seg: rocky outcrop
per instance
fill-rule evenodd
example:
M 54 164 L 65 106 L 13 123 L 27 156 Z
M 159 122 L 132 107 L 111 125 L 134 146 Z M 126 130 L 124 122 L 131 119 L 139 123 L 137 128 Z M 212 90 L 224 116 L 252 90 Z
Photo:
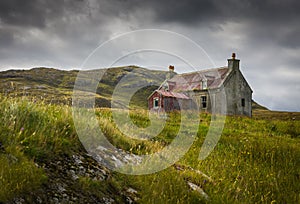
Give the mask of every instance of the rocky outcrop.
M 112 186 L 107 189 L 99 189 L 99 192 L 103 195 L 101 196 L 83 189 L 80 184 L 80 179 L 86 179 L 95 182 L 99 182 L 100 188 L 102 182 L 104 186 L 113 177 L 113 173 L 108 169 L 98 163 L 87 153 L 78 153 L 71 156 L 66 155 L 62 155 L 54 160 L 43 163 L 36 163 L 37 167 L 43 168 L 48 178 L 47 182 L 44 183 L 39 190 L 33 192 L 29 195 L 17 197 L 11 203 L 19 204 L 22 203 L 51 203 L 55 204 L 62 203 L 119 203 L 120 201 L 123 203 L 135 203 L 138 198 L 136 189 L 124 186 L 121 190 Z

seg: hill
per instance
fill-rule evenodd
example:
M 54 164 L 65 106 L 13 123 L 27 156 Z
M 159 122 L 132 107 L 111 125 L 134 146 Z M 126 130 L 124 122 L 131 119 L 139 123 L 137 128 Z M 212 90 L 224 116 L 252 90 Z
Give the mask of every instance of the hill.
M 11 70 L 0 72 L 0 93 L 5 96 L 12 97 L 25 97 L 36 100 L 41 100 L 47 103 L 58 104 L 66 104 L 70 105 L 73 92 L 74 83 L 79 72 L 78 70 L 67 71 L 50 68 L 34 68 L 29 70 Z M 155 71 L 135 66 L 127 66 L 125 67 L 118 67 L 106 69 L 102 69 L 83 71 L 81 71 L 83 77 L 85 73 L 90 76 L 94 74 L 105 73 L 99 82 L 96 93 L 96 100 L 95 102 L 97 107 L 110 107 L 110 103 L 114 88 L 124 76 L 130 76 L 126 85 L 133 88 L 138 86 L 142 82 L 147 82 L 151 85 L 140 89 L 132 98 L 132 105 L 135 107 L 141 107 L 145 108 L 147 105 L 147 98 L 151 92 L 155 90 L 158 86 L 153 84 L 159 84 L 165 80 L 167 72 L 161 71 Z
M 253 100 L 252 101 L 252 110 L 267 110 L 269 109 L 259 104 Z

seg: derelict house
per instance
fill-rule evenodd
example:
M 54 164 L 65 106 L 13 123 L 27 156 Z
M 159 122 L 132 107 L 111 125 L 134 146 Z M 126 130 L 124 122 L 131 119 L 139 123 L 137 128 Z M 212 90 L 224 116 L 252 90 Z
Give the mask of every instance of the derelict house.
M 175 74 L 173 65 L 169 67 L 169 78 L 156 90 L 148 97 L 148 105 L 150 110 L 155 111 L 168 111 L 184 109 L 197 109 L 201 112 L 206 112 L 219 114 L 252 116 L 252 90 L 241 72 L 239 65 L 239 60 L 235 58 L 235 53 L 233 53 L 231 59 L 228 59 L 228 66 L 224 67 L 216 68 L 181 74 Z

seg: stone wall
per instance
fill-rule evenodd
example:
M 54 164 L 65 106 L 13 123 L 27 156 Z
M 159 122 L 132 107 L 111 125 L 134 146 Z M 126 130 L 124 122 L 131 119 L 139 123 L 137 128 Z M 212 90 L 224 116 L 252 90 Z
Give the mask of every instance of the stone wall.
M 252 91 L 248 85 L 242 74 L 239 69 L 235 69 L 237 70 L 232 70 L 231 77 L 230 75 L 228 79 L 224 85 L 226 95 L 227 107 L 227 114 L 230 115 L 245 115 L 251 117 L 252 115 L 252 107 L 251 103 L 252 99 Z M 244 102 L 241 101 L 244 100 Z

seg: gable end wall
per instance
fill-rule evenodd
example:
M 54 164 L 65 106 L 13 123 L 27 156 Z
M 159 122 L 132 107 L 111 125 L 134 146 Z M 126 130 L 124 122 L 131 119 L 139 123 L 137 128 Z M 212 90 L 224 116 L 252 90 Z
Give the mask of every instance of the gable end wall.
M 229 79 L 228 79 L 224 85 L 226 95 L 227 107 L 227 111 L 228 115 L 245 115 L 251 117 L 252 115 L 252 91 L 248 84 L 244 78 L 240 70 L 234 70 L 232 74 Z M 242 103 L 242 99 L 246 100 L 245 101 L 245 105 L 243 108 Z

